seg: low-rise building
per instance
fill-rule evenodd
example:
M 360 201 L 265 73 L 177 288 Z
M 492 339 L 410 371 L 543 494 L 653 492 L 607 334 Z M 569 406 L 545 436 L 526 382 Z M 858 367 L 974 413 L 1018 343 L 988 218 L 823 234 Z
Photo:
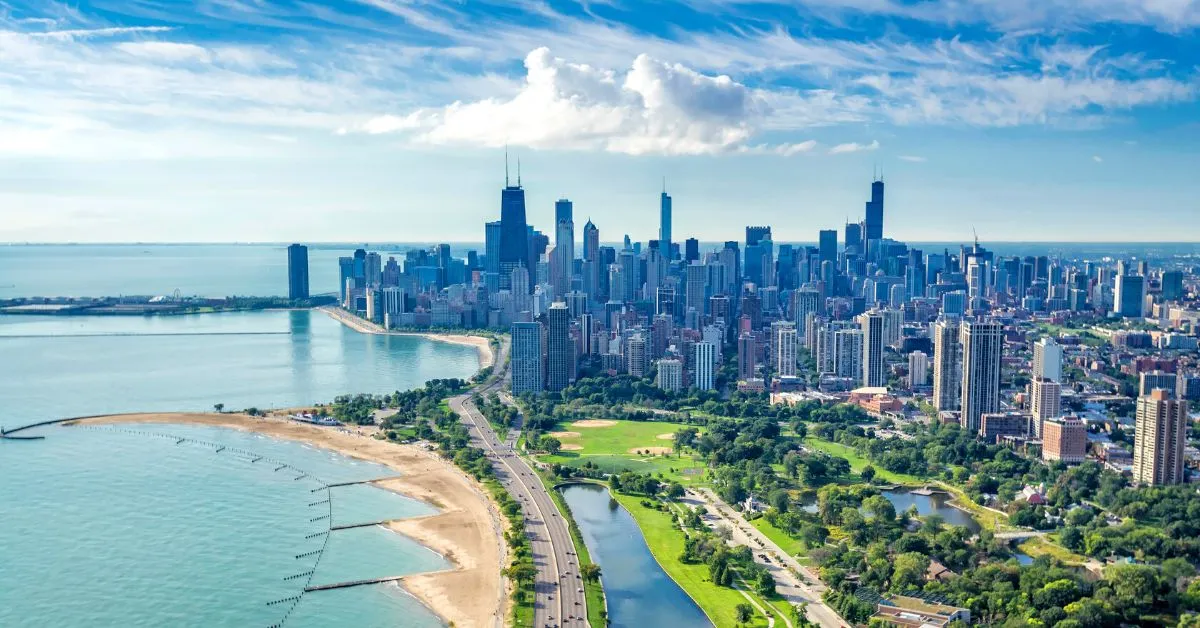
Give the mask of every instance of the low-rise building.
M 969 609 L 926 601 L 919 598 L 899 595 L 890 595 L 876 605 L 876 613 L 871 617 L 892 626 L 923 628 L 927 627 L 940 628 L 946 626 L 955 621 L 971 622 Z

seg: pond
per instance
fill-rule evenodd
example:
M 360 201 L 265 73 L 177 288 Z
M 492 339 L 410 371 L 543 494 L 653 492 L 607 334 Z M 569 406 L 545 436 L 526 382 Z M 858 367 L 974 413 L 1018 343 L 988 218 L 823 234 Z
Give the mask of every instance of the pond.
M 897 513 L 903 512 L 915 505 L 920 516 L 938 514 L 948 525 L 962 526 L 974 533 L 979 531 L 982 527 L 965 511 L 950 505 L 951 496 L 947 494 L 936 492 L 931 495 L 916 494 L 907 489 L 882 490 L 883 495 L 895 506 Z
M 712 626 L 711 622 L 696 604 L 662 569 L 653 557 L 641 532 L 632 516 L 610 496 L 607 488 L 587 483 L 563 487 L 562 493 L 580 530 L 593 560 L 600 566 L 608 607 L 610 626 L 633 628 L 660 626 Z

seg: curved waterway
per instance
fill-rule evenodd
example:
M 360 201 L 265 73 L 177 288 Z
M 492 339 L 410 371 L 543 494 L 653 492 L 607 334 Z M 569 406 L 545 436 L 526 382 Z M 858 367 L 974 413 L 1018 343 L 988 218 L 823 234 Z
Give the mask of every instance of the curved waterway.
M 449 564 L 439 555 L 409 539 L 376 526 L 329 532 L 328 527 L 435 513 L 433 507 L 367 484 L 320 490 L 326 484 L 394 475 L 386 467 L 351 459 L 321 449 L 224 428 L 175 425 L 41 427 L 45 441 L 0 441 L 0 490 L 2 567 L 0 571 L 0 626 L 110 626 L 395 626 L 433 628 L 440 621 L 395 583 L 304 593 L 305 586 L 396 576 L 449 568 Z
M 611 626 L 621 628 L 641 628 L 649 626 L 678 626 L 699 627 L 712 625 L 698 606 L 660 567 L 651 553 L 640 530 L 631 515 L 611 498 L 606 488 L 588 484 L 564 486 L 562 493 L 580 530 L 593 560 L 600 566 Z

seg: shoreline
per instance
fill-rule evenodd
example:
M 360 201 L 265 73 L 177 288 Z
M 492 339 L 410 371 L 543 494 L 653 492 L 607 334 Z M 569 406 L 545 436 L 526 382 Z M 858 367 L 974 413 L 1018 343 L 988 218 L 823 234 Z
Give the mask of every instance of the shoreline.
M 491 343 L 489 339 L 482 336 L 459 334 L 387 330 L 381 326 L 349 313 L 339 307 L 333 306 L 318 306 L 315 310 L 320 311 L 349 328 L 362 333 L 378 335 L 413 336 L 446 343 L 473 347 L 477 349 L 481 369 L 494 366 L 495 360 L 495 354 L 491 347 Z
M 501 625 L 507 613 L 501 576 L 504 556 L 497 540 L 504 524 L 486 492 L 456 466 L 433 453 L 413 445 L 403 445 L 374 439 L 369 429 L 348 428 L 350 432 L 305 424 L 274 417 L 260 418 L 237 414 L 177 413 L 144 413 L 83 417 L 66 423 L 109 424 L 154 423 L 204 425 L 252 432 L 322 448 L 350 457 L 384 465 L 399 473 L 403 477 L 375 482 L 376 486 L 435 506 L 440 512 L 428 516 L 388 521 L 386 528 L 408 537 L 445 557 L 454 567 L 449 570 L 408 575 L 399 580 L 402 587 L 445 622 L 462 627 L 489 627 Z

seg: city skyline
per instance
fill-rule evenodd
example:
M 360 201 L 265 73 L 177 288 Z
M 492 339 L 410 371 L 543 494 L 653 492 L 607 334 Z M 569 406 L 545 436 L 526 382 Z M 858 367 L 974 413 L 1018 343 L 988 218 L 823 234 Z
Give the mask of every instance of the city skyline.
M 1196 5 L 1139 6 L 1127 1 L 1012 3 L 798 2 L 788 6 L 719 0 L 697 9 L 678 2 L 648 7 L 565 3 L 512 10 L 495 5 L 340 1 L 316 7 L 265 0 L 257 3 L 83 2 L 76 6 L 19 0 L 0 13 L 0 49 L 12 98 L 0 99 L 0 206 L 6 207 L 0 242 L 362 241 L 476 241 L 474 222 L 491 218 L 504 144 L 523 159 L 529 221 L 545 229 L 556 198 L 571 198 L 577 214 L 644 240 L 654 238 L 663 176 L 673 200 L 672 239 L 722 240 L 747 222 L 772 225 L 780 241 L 803 241 L 862 212 L 862 183 L 879 170 L 891 181 L 886 228 L 894 237 L 911 241 L 964 241 L 974 228 L 985 241 L 1177 241 L 1200 238 L 1189 181 L 1197 150 Z

